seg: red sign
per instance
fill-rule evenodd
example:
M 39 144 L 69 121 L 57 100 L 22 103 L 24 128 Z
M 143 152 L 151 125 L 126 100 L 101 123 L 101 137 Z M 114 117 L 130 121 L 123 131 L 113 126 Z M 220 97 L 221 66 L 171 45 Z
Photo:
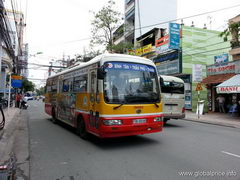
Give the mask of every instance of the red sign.
M 156 45 L 154 46 L 158 47 L 166 44 L 169 42 L 169 35 L 167 35 L 157 40 L 156 41 Z
M 233 70 L 235 69 L 235 65 L 234 64 L 232 65 L 223 66 L 212 68 L 208 68 L 208 71 L 211 72 L 222 72 L 226 71 Z

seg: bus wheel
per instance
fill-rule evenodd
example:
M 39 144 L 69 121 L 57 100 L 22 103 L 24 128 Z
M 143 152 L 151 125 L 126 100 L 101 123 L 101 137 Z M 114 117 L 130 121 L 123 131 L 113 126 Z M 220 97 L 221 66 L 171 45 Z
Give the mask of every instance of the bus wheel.
M 52 109 L 52 121 L 55 125 L 57 122 L 56 114 L 54 109 Z
M 86 126 L 84 121 L 83 118 L 79 118 L 77 122 L 77 133 L 81 138 L 86 140 L 86 138 L 87 140 L 89 135 L 88 132 L 86 130 Z

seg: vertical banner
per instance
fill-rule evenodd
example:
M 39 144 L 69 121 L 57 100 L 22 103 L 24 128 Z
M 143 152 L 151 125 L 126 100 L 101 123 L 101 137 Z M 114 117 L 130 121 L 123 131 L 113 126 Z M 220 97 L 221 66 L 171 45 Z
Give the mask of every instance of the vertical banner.
M 180 49 L 180 24 L 174 23 L 169 23 L 169 48 L 172 49 Z
M 202 65 L 200 64 L 193 64 L 192 67 L 192 81 L 195 82 L 201 82 L 202 80 Z

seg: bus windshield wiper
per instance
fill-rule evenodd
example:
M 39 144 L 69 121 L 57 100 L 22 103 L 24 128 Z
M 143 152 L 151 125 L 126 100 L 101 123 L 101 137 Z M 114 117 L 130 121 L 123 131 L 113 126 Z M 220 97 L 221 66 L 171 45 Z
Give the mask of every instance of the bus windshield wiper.
M 122 102 L 122 103 L 115 107 L 112 108 L 115 110 L 119 108 L 123 105 L 124 105 L 124 102 Z

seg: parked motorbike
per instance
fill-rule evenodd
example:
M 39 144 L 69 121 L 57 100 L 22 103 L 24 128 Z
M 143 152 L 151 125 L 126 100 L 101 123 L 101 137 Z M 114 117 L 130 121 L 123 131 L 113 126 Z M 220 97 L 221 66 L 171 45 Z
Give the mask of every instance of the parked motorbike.
M 0 98 L 0 102 L 1 106 L 3 109 L 7 107 L 8 107 L 8 99 L 1 97 Z M 10 99 L 10 107 L 12 107 L 13 103 L 12 99 L 11 101 Z

